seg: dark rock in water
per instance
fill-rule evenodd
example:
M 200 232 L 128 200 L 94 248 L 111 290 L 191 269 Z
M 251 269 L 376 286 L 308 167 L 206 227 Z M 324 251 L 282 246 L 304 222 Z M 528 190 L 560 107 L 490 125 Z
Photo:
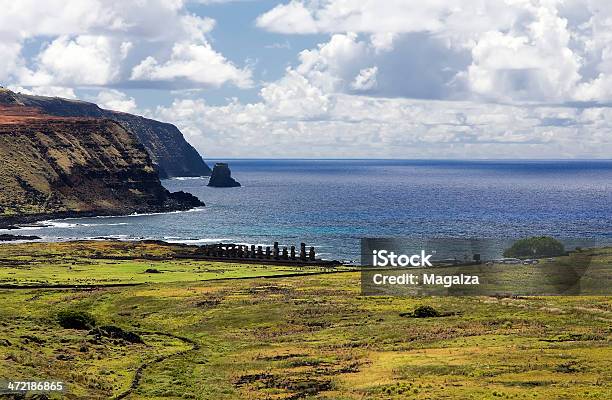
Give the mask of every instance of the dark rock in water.
M 0 234 L 0 241 L 6 241 L 27 240 L 37 240 L 41 239 L 41 237 L 32 235 L 20 235 L 4 234 Z
M 231 177 L 231 172 L 227 163 L 216 163 L 213 169 L 211 177 L 209 181 L 208 186 L 215 187 L 237 187 L 242 186 L 236 180 Z
M 195 196 L 190 193 L 182 191 L 178 191 L 176 192 L 168 192 L 168 197 L 165 202 L 164 206 L 170 209 L 181 210 L 187 210 L 196 207 L 204 206 L 206 205 Z

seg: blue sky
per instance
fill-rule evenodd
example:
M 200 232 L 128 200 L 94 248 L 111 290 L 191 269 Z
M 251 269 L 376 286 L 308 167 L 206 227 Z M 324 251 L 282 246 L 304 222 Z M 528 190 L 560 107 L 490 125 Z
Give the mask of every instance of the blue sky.
M 385 1 L 383 6 L 375 0 L 152 0 L 130 1 L 108 0 L 50 0 L 45 2 L 0 0 L 4 12 L 0 17 L 0 84 L 26 93 L 77 98 L 95 102 L 107 108 L 130 112 L 174 123 L 205 157 L 327 158 L 609 158 L 612 153 L 612 109 L 612 4 L 603 0 L 525 0 L 492 2 L 484 0 Z

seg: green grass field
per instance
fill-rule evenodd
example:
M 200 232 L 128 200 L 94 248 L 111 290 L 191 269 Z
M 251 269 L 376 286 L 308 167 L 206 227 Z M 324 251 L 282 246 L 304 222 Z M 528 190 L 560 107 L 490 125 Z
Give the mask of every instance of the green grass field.
M 0 289 L 0 379 L 61 380 L 68 386 L 64 394 L 49 395 L 53 398 L 105 399 L 120 396 L 131 399 L 412 399 L 600 399 L 612 397 L 612 346 L 612 301 L 610 297 L 360 297 L 359 272 L 257 278 L 263 274 L 302 272 L 301 268 L 252 266 L 172 260 L 173 247 L 108 242 L 98 244 L 0 245 L 0 278 L 4 283 L 33 284 L 148 282 L 137 286 L 78 289 Z M 57 313 L 64 310 L 88 310 L 100 325 L 114 325 L 141 336 L 143 345 L 110 338 L 95 339 L 87 330 L 64 329 L 57 323 Z M 431 305 L 447 316 L 434 318 L 415 318 L 405 315 L 420 305 Z M 95 258 L 100 251 L 118 257 L 112 260 Z M 142 274 L 145 268 L 157 268 L 162 274 Z M 155 255 L 159 260 L 138 260 L 142 255 Z
M 48 243 L 42 244 L 34 243 L 0 246 L 0 285 L 8 286 L 101 285 L 117 285 L 187 281 L 198 281 L 215 279 L 242 278 L 291 274 L 319 273 L 328 269 L 313 267 L 300 267 L 253 264 L 223 263 L 189 259 L 180 259 L 173 257 L 177 254 L 191 254 L 195 246 L 167 245 L 161 246 L 155 243 L 103 241 L 81 241 L 79 242 Z M 334 270 L 347 270 L 343 266 Z M 158 273 L 148 273 L 147 270 L 154 270 Z

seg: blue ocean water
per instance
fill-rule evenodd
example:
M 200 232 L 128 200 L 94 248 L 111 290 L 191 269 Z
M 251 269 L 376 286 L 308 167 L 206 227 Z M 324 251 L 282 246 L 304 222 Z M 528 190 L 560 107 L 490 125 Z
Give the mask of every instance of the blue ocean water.
M 208 188 L 206 178 L 165 180 L 164 184 L 170 191 L 183 190 L 195 194 L 206 203 L 206 207 L 188 212 L 138 216 L 70 219 L 52 222 L 48 227 L 28 228 L 28 232 L 52 240 L 108 236 L 122 238 L 153 238 L 187 243 L 230 242 L 270 245 L 275 240 L 286 246 L 303 242 L 317 246 L 326 258 L 357 260 L 359 256 L 359 239 L 363 237 L 520 237 L 543 234 L 561 237 L 579 237 L 612 240 L 612 161 L 411 161 L 389 160 L 229 160 L 233 175 L 243 186 L 239 188 Z

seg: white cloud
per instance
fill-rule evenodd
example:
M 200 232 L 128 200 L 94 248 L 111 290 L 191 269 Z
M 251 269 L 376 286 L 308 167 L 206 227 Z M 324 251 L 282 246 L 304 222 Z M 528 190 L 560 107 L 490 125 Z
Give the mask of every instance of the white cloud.
M 153 57 L 149 56 L 133 68 L 130 79 L 135 80 L 168 81 L 183 79 L 200 84 L 218 87 L 228 81 L 241 88 L 246 88 L 252 86 L 251 72 L 248 68 L 240 69 L 229 62 L 219 53 L 213 50 L 209 44 L 175 43 L 170 59 L 161 64 Z
M 498 31 L 490 31 L 483 34 L 472 51 L 472 63 L 467 71 L 467 78 L 471 89 L 476 93 L 503 100 L 558 101 L 572 99 L 580 76 L 581 59 L 569 48 L 570 34 L 567 28 L 567 21 L 559 17 L 554 7 L 540 7 L 534 12 L 537 16 L 533 22 L 529 23 L 524 34 L 505 34 Z
M 149 74 L 141 76 L 140 86 L 147 86 L 146 79 L 159 81 L 161 76 L 166 76 L 169 83 L 179 79 L 183 86 L 192 86 L 200 87 L 203 83 L 217 85 L 228 83 L 245 87 L 250 79 L 250 71 L 236 66 L 213 48 L 208 37 L 215 26 L 213 19 L 192 14 L 186 9 L 184 0 L 142 0 L 135 2 L 116 0 L 51 0 L 43 2 L 30 0 L 14 1 L 0 0 L 0 56 L 4 62 L 0 69 L 0 79 L 10 84 L 22 86 L 62 86 L 71 88 L 114 85 L 119 87 L 128 85 L 133 68 L 140 65 L 151 66 L 151 59 L 155 60 L 156 71 L 148 70 Z M 29 60 L 24 60 L 21 53 L 26 40 L 42 42 L 41 50 Z M 167 70 L 175 67 L 181 70 L 173 76 Z M 203 68 L 213 69 L 204 73 Z
M 110 89 L 112 90 L 106 90 L 100 91 L 94 100 L 94 102 L 102 108 L 118 111 L 130 113 L 134 113 L 137 109 L 137 105 L 135 99 L 118 90 Z
M 224 106 L 210 106 L 204 100 L 176 99 L 171 106 L 158 108 L 150 112 L 150 116 L 175 123 L 198 149 L 211 157 L 298 157 L 431 158 L 537 158 L 608 157 L 612 148 L 612 110 L 604 107 L 581 109 L 556 106 L 540 106 L 496 105 L 473 102 L 389 99 L 340 94 L 331 96 L 312 118 L 292 118 L 290 109 L 300 114 L 304 112 L 299 104 L 294 104 L 283 112 L 279 112 L 279 102 L 275 96 L 257 103 L 245 104 L 234 101 Z M 312 99 L 318 98 L 320 93 L 310 93 Z
M 19 92 L 25 94 L 42 96 L 53 97 L 59 97 L 63 98 L 76 99 L 77 97 L 73 89 L 64 87 L 50 86 L 36 86 L 28 88 L 21 87 L 19 86 L 9 85 L 9 89 L 15 92 Z
M 198 3 L 206 5 L 217 4 L 221 4 L 237 2 L 241 2 L 258 1 L 256 0 L 186 0 L 189 2 Z
M 94 36 L 82 35 L 72 39 L 66 36 L 60 36 L 48 45 L 36 58 L 36 67 L 33 71 L 23 69 L 20 78 L 20 84 L 37 86 L 44 85 L 60 85 L 67 86 L 90 85 L 104 85 L 114 82 L 118 79 L 120 63 L 126 56 L 131 46 L 131 42 L 117 42 L 106 36 Z
M 612 6 L 604 0 L 512 0 L 493 2 L 481 0 L 435 0 L 424 2 L 411 2 L 403 0 L 387 0 L 384 5 L 374 0 L 335 0 L 303 1 L 293 0 L 275 7 L 257 18 L 257 26 L 271 31 L 289 34 L 332 33 L 329 42 L 305 53 L 313 59 L 313 51 L 329 65 L 338 64 L 337 69 L 316 67 L 336 91 L 348 93 L 352 87 L 347 78 L 355 76 L 355 68 L 378 67 L 377 94 L 383 96 L 449 99 L 480 99 L 507 102 L 529 102 L 552 103 L 588 100 L 608 102 L 612 99 Z M 323 49 L 333 47 L 339 36 L 365 46 L 351 63 L 343 63 L 341 52 L 324 54 Z M 302 55 L 301 65 L 309 65 Z
M 257 26 L 268 29 L 275 32 L 282 33 L 315 33 L 320 30 L 310 11 L 302 2 L 292 1 L 285 5 L 279 5 L 262 15 L 258 17 L 256 22 Z
M 16 42 L 6 42 L 0 41 L 0 60 L 3 60 L 0 63 L 0 81 L 7 81 L 10 77 L 22 62 L 20 54 L 22 47 L 20 43 Z
M 258 26 L 278 33 L 343 33 L 349 31 L 373 33 L 385 33 L 389 32 L 400 33 L 428 31 L 433 32 L 443 30 L 450 20 L 471 16 L 480 25 L 487 25 L 489 15 L 495 12 L 495 19 L 503 16 L 497 11 L 499 7 L 489 5 L 487 1 L 453 0 L 431 0 L 424 2 L 418 2 L 402 0 L 386 0 L 383 5 L 379 0 L 337 0 L 305 1 L 292 0 L 288 3 L 279 5 L 258 17 L 256 22 Z M 484 13 L 486 20 L 479 18 Z M 463 18 L 462 25 L 468 25 Z
M 268 113 L 280 118 L 307 119 L 316 118 L 327 113 L 330 106 L 330 97 L 324 93 L 321 89 L 311 84 L 305 77 L 293 70 L 289 70 L 284 78 L 278 81 L 267 85 L 261 90 L 261 95 L 266 105 Z
M 378 68 L 376 67 L 372 67 L 368 68 L 365 68 L 360 71 L 351 84 L 351 88 L 357 91 L 367 91 L 372 89 L 376 87 L 377 83 L 376 76 L 377 76 Z

